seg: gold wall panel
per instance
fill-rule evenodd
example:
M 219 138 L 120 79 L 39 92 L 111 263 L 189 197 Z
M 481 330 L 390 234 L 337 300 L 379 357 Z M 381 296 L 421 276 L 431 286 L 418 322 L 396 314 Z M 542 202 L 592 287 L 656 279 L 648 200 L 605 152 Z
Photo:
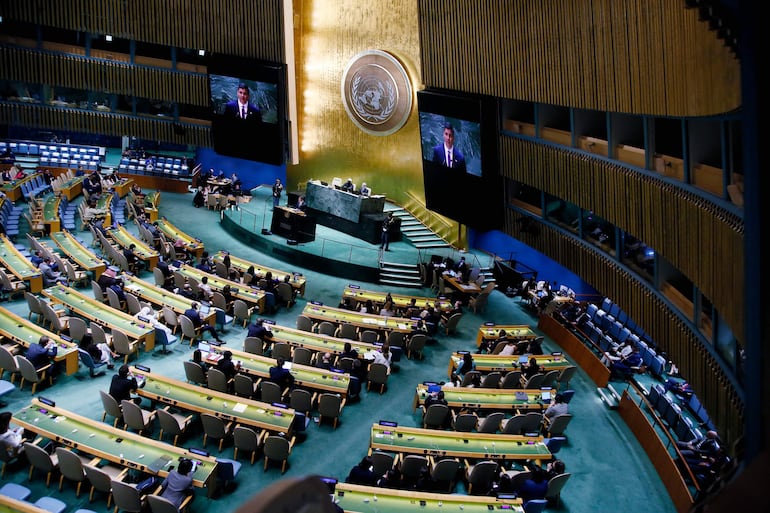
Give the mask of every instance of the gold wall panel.
M 603 111 L 683 117 L 719 114 L 737 109 L 741 105 L 739 61 L 709 27 L 708 21 L 698 20 L 698 9 L 687 8 L 684 1 L 662 0 L 575 0 L 560 2 L 545 2 L 541 0 L 469 0 L 449 3 L 444 0 L 419 0 L 423 74 L 426 86 L 487 94 L 492 96 Z
M 655 294 L 645 284 L 641 284 L 620 265 L 589 245 L 557 231 L 546 225 L 539 224 L 536 235 L 530 230 L 522 231 L 522 224 L 516 221 L 523 215 L 509 209 L 506 213 L 504 232 L 558 262 L 578 275 L 614 301 L 652 337 L 667 354 L 669 359 L 676 362 L 682 374 L 688 378 L 724 439 L 735 440 L 743 433 L 744 405 L 735 388 L 716 360 L 694 335 L 690 328 Z
M 413 0 L 376 0 L 365 2 L 358 0 L 294 0 L 295 39 L 299 140 L 299 164 L 287 168 L 289 188 L 303 185 L 308 179 L 315 178 L 329 181 L 334 177 L 351 178 L 359 184 L 365 181 L 375 193 L 386 192 L 390 200 L 404 205 L 412 197 L 424 199 L 419 129 L 415 95 L 411 113 L 402 129 L 388 136 L 368 135 L 355 126 L 346 113 L 341 96 L 341 80 L 348 62 L 363 50 L 378 49 L 391 53 L 401 62 L 410 77 L 413 93 L 420 88 L 417 6 Z
M 655 178 L 627 168 L 616 162 L 607 162 L 570 149 L 552 147 L 502 135 L 499 139 L 501 151 L 501 172 L 507 178 L 526 184 L 591 211 L 643 241 L 685 275 L 712 301 L 739 341 L 744 341 L 744 279 L 742 266 L 725 265 L 725 262 L 744 262 L 743 223 L 741 219 L 696 195 Z M 593 281 L 585 279 L 605 295 L 616 297 Z

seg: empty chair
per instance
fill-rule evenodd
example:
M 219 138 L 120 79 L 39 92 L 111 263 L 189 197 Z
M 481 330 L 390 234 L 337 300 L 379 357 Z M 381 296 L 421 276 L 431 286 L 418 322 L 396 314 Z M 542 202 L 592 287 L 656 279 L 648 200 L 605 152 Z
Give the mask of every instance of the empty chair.
M 82 485 L 86 478 L 84 465 L 91 463 L 92 458 L 78 454 L 67 448 L 59 446 L 55 450 L 55 454 L 58 459 L 60 472 L 59 487 L 59 491 L 62 491 L 63 482 L 65 478 L 77 484 L 76 493 L 76 497 L 79 497 Z
M 295 347 L 293 351 L 292 358 L 292 362 L 296 364 L 305 365 L 311 365 L 312 360 L 314 353 L 310 349 L 303 347 Z
M 194 496 L 192 495 L 187 495 L 182 501 L 182 502 L 178 508 L 175 503 L 160 495 L 149 494 L 144 497 L 149 508 L 150 513 L 181 513 L 187 511 L 189 503 L 191 502 Z
M 0 489 L 0 495 L 8 497 L 20 501 L 24 501 L 31 495 L 32 491 L 28 487 L 15 483 L 5 483 Z
M 411 359 L 413 355 L 422 360 L 424 356 L 424 348 L 427 342 L 428 338 L 426 334 L 422 333 L 416 333 L 411 336 L 407 345 L 406 352 L 407 358 Z
M 502 377 L 500 372 L 494 371 L 483 376 L 481 383 L 481 388 L 499 388 Z
M 207 385 L 210 389 L 225 393 L 228 393 L 230 388 L 230 384 L 228 379 L 224 372 L 216 368 L 210 368 L 207 372 Z
M 385 364 L 379 363 L 371 363 L 367 373 L 367 390 L 370 390 L 372 384 L 380 387 L 380 394 L 384 393 L 386 387 L 389 374 L 389 369 Z
M 543 429 L 546 433 L 548 437 L 561 436 L 564 432 L 572 417 L 572 414 L 560 414 L 562 415 L 557 415 L 551 418 L 544 417 L 543 422 Z
M 564 402 L 568 404 L 572 399 L 575 393 L 575 390 L 571 389 L 566 390 L 562 391 L 564 392 L 560 392 L 564 401 Z
M 179 320 L 177 314 L 170 307 L 165 306 L 160 310 L 163 316 L 164 322 L 172 331 L 175 334 L 180 325 Z
M 462 467 L 462 463 L 457 458 L 446 458 L 435 462 L 430 469 L 430 476 L 432 481 L 437 485 L 445 485 L 447 492 L 451 493 L 455 490 L 456 480 Z
M 264 344 L 263 340 L 257 337 L 247 337 L 244 341 L 243 350 L 246 352 L 258 355 L 262 355 L 264 352 Z
M 423 418 L 423 428 L 443 429 L 447 424 L 448 419 L 450 415 L 450 410 L 448 406 L 444 404 L 432 404 L 424 411 Z
M 190 361 L 185 361 L 183 362 L 185 373 L 185 375 L 188 382 L 193 383 L 200 385 L 207 385 L 207 377 L 203 370 L 201 366 L 194 362 Z
M 32 504 L 35 508 L 46 511 L 50 513 L 63 513 L 67 508 L 67 504 L 59 499 L 49 496 L 42 496 Z
M 465 374 L 461 383 L 461 387 L 467 387 L 474 383 L 478 381 L 480 384 L 481 378 L 481 373 L 478 371 L 469 371 L 465 373 Z
M 248 375 L 237 373 L 233 379 L 233 390 L 236 395 L 247 398 L 252 398 L 256 395 L 258 383 Z
M 281 463 L 281 474 L 285 472 L 291 450 L 294 444 L 294 437 L 290 441 L 283 437 L 278 435 L 270 435 L 265 438 L 263 446 L 264 462 L 264 470 L 266 470 L 270 461 L 276 461 Z
M 173 445 L 176 446 L 180 436 L 184 434 L 193 420 L 193 416 L 184 414 L 171 412 L 168 407 L 155 410 L 160 426 L 158 440 L 163 440 L 164 433 L 173 436 Z
M 333 421 L 333 427 L 336 429 L 339 417 L 345 404 L 345 399 L 338 394 L 324 393 L 319 396 L 318 401 L 319 425 L 326 418 L 331 418 Z
M 379 335 L 376 331 L 370 330 L 363 330 L 360 334 L 360 340 L 363 342 L 373 344 L 379 341 Z
M 161 349 L 156 352 L 162 354 L 170 354 L 174 351 L 168 349 L 168 346 L 172 344 L 179 339 L 175 336 L 170 334 L 164 329 L 156 327 L 154 331 L 155 335 L 155 342 Z
M 400 469 L 403 479 L 410 485 L 416 484 L 417 480 L 421 478 L 430 467 L 430 462 L 426 456 L 414 454 L 409 454 L 402 458 Z
M 233 315 L 235 322 L 238 322 L 244 327 L 250 322 L 253 310 L 249 308 L 247 304 L 243 300 L 237 299 L 233 302 Z
M 522 434 L 533 433 L 538 433 L 544 418 L 542 412 L 529 412 L 524 415 L 524 421 L 522 427 Z
M 294 388 L 289 395 L 289 406 L 296 411 L 304 414 L 309 415 L 316 401 L 316 394 L 300 388 Z
M 20 391 L 23 389 L 25 382 L 31 383 L 32 387 L 31 391 L 33 395 L 35 394 L 39 383 L 46 383 L 50 385 L 53 383 L 50 373 L 51 363 L 37 369 L 34 366 L 25 356 L 17 355 L 15 358 L 22 378 L 19 387 Z
M 517 389 L 521 387 L 521 371 L 516 370 L 514 371 L 510 371 L 506 373 L 501 382 L 500 387 L 506 389 Z
M 29 309 L 28 318 L 29 320 L 33 320 L 42 324 L 44 317 L 39 298 L 33 294 L 29 292 L 25 291 L 24 294 Z
M 108 415 L 114 418 L 113 426 L 117 427 L 118 423 L 123 417 L 123 413 L 120 405 L 115 398 L 106 392 L 100 390 L 100 394 L 104 411 L 101 419 L 103 423 Z
M 11 383 L 14 383 L 16 375 L 20 373 L 18 362 L 13 354 L 4 346 L 0 345 L 0 377 L 1 379 L 5 372 L 8 372 Z
M 100 286 L 96 281 L 92 280 L 91 282 L 93 295 L 96 300 L 106 303 L 108 302 L 107 296 Z
M 482 461 L 472 465 L 466 463 L 466 480 L 468 484 L 468 495 L 482 495 L 489 492 L 492 483 L 498 479 L 499 475 L 499 466 L 497 462 L 493 461 Z
M 257 453 L 261 445 L 262 439 L 265 432 L 259 433 L 250 427 L 238 425 L 233 429 L 234 451 L 234 459 L 238 460 L 238 455 L 239 451 L 245 451 L 251 453 L 250 461 L 253 466 Z
M 454 313 L 448 318 L 444 324 L 444 327 L 446 335 L 454 334 L 457 330 L 457 326 L 463 314 L 461 313 Z
M 133 294 L 129 292 L 125 292 L 126 300 L 126 305 L 128 312 L 132 315 L 137 315 L 142 310 L 142 306 L 138 298 Z
M 156 412 L 143 409 L 137 404 L 129 400 L 123 400 L 121 403 L 121 409 L 123 413 L 123 420 L 127 429 L 131 429 L 136 431 L 140 434 L 146 431 L 152 431 L 152 423 L 156 416 Z
M 502 421 L 505 417 L 504 413 L 500 412 L 494 412 L 484 417 L 479 418 L 479 421 L 477 429 L 478 433 L 496 433 L 500 428 Z
M 204 433 L 203 445 L 206 446 L 209 437 L 219 441 L 218 448 L 221 453 L 225 440 L 232 434 L 234 427 L 234 422 L 227 422 L 220 418 L 208 413 L 202 413 L 200 417 L 203 425 Z
M 32 481 L 33 472 L 37 469 L 46 474 L 46 487 L 50 486 L 50 479 L 53 472 L 59 468 L 58 458 L 55 454 L 50 456 L 41 446 L 28 442 L 23 442 L 24 452 L 30 465 L 28 477 L 28 480 Z
M 89 464 L 84 466 L 84 470 L 89 483 L 90 483 L 89 502 L 93 502 L 94 492 L 97 491 L 107 494 L 107 506 L 109 509 L 112 499 L 112 481 L 123 481 L 128 473 L 128 468 L 117 467 L 110 464 L 99 467 Z
M 464 432 L 471 432 L 475 430 L 478 424 L 478 416 L 474 413 L 467 412 L 463 413 L 460 413 L 454 416 L 453 419 L 452 426 L 455 431 Z
M 330 336 L 334 336 L 337 329 L 336 325 L 334 323 L 327 321 L 323 321 L 318 324 L 317 330 L 319 334 Z
M 524 431 L 523 427 L 525 422 L 526 416 L 525 414 L 517 414 L 512 417 L 507 419 L 503 419 L 501 423 L 501 431 L 503 434 L 516 435 L 521 435 Z
M 546 374 L 539 373 L 530 377 L 523 385 L 524 388 L 529 390 L 542 388 L 541 385 Z
M 313 321 L 308 317 L 304 315 L 299 315 L 296 321 L 296 325 L 297 329 L 304 331 L 313 332 Z
M 73 340 L 77 342 L 81 342 L 88 334 L 88 328 L 86 322 L 82 318 L 78 317 L 72 317 L 69 321 L 69 335 Z
M 348 323 L 343 323 L 339 325 L 339 326 L 335 335 L 340 338 L 344 338 L 354 340 L 358 338 L 357 328 L 355 325 Z
M 560 370 L 552 370 L 545 373 L 542 380 L 540 384 L 540 388 L 557 388 L 557 380 L 561 372 Z
M 130 341 L 125 333 L 117 329 L 113 329 L 112 332 L 113 348 L 114 352 L 124 356 L 124 363 L 128 363 L 128 359 L 132 354 L 136 354 L 138 358 L 139 343 L 138 340 Z
M 134 484 L 130 484 L 122 481 L 113 481 L 112 486 L 112 492 L 115 505 L 115 513 L 119 511 L 130 513 L 141 513 L 144 509 L 145 505 L 145 501 L 140 492 Z
M 548 482 L 548 487 L 545 498 L 548 502 L 554 504 L 554 506 L 558 508 L 560 504 L 560 493 L 567 481 L 571 475 L 570 473 L 562 473 L 551 478 Z
M 272 358 L 276 359 L 280 357 L 287 361 L 291 361 L 292 357 L 292 346 L 287 343 L 283 342 L 277 342 L 272 345 L 271 354 Z
M 260 401 L 270 403 L 277 402 L 283 402 L 283 392 L 279 384 L 269 381 L 264 380 L 259 384 L 260 394 Z

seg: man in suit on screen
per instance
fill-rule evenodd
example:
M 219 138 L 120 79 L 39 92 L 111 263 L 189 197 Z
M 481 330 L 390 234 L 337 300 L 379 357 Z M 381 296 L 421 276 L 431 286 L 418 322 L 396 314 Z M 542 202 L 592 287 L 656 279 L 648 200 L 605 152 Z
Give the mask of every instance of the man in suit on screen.
M 443 143 L 434 147 L 432 162 L 448 168 L 455 169 L 464 172 L 466 171 L 466 164 L 464 156 L 460 150 L 455 145 L 455 133 L 454 128 L 451 124 L 447 123 L 443 127 Z
M 250 91 L 248 87 L 245 83 L 239 83 L 237 91 L 237 99 L 228 102 L 225 106 L 224 113 L 225 117 L 232 119 L 238 119 L 245 122 L 256 123 L 261 123 L 261 112 L 259 107 L 249 101 L 250 97 Z

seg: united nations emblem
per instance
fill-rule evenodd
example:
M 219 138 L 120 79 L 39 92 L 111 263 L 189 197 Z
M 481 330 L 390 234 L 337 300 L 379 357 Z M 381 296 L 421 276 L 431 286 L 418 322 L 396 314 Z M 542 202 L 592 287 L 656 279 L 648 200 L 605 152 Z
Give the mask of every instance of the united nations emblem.
M 405 124 L 412 107 L 412 90 L 406 70 L 396 58 L 387 52 L 376 50 L 368 50 L 358 54 L 351 59 L 343 74 L 341 83 L 343 104 L 349 117 L 360 129 L 369 134 L 382 136 L 394 133 Z

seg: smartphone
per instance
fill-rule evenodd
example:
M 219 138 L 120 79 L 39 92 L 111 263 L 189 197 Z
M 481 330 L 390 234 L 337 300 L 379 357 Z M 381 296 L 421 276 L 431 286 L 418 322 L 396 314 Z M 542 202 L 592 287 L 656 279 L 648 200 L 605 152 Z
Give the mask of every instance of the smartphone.
M 115 441 L 117 442 L 115 443 L 120 443 L 125 439 L 121 438 L 117 438 Z

